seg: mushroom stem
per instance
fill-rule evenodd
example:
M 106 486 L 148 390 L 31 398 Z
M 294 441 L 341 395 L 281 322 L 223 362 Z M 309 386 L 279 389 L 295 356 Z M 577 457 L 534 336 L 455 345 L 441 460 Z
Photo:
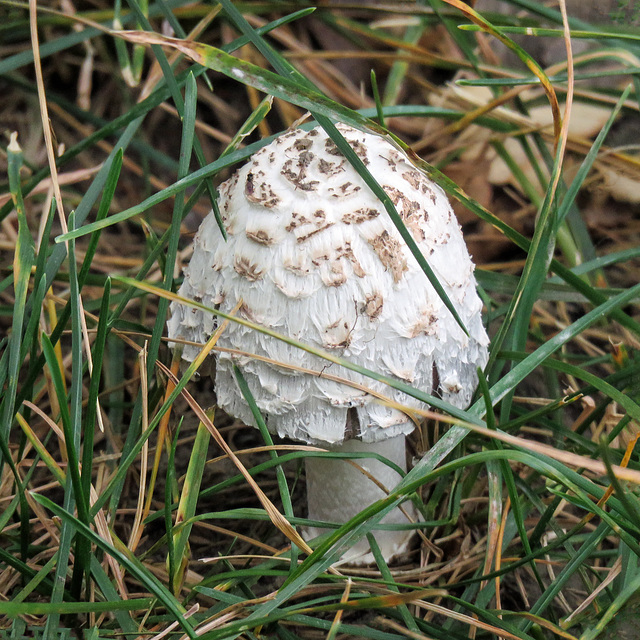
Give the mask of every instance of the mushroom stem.
M 341 524 L 349 520 L 368 506 L 388 494 L 346 459 L 323 457 L 308 457 L 306 461 L 308 519 Z M 406 471 L 405 435 L 398 436 L 371 444 L 352 439 L 338 445 L 327 445 L 328 450 L 342 453 L 365 452 L 379 454 Z M 378 530 L 374 535 L 384 557 L 387 561 L 405 550 L 413 533 L 413 530 Z M 393 489 L 402 478 L 399 474 L 381 461 L 371 458 L 353 460 L 388 490 Z M 367 564 L 374 561 L 367 539 L 363 538 L 341 558 L 340 563 Z M 406 523 L 410 521 L 400 509 L 396 508 L 384 517 L 382 524 Z M 329 530 L 321 527 L 307 527 L 304 537 L 311 539 Z M 403 508 L 408 514 L 413 514 L 412 504 L 406 502 Z

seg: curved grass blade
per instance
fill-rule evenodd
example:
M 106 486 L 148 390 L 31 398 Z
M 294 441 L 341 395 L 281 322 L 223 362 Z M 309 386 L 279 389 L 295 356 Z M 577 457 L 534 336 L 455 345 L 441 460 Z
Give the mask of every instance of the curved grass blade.
M 329 536 L 295 571 L 272 600 L 260 606 L 247 620 L 259 620 L 261 615 L 267 615 L 284 603 L 300 589 L 311 582 L 341 556 L 344 543 L 353 544 L 369 530 L 372 523 L 376 523 L 424 483 L 431 482 L 462 467 L 491 459 L 500 459 L 518 461 L 529 466 L 544 476 L 552 478 L 579 494 L 586 503 L 591 504 L 586 493 L 572 481 L 575 474 L 567 474 L 568 470 L 551 460 L 524 452 L 504 449 L 499 451 L 487 451 L 469 454 L 463 458 L 445 464 L 418 477 L 415 476 L 409 482 L 409 473 L 405 478 L 388 496 L 368 507 Z
M 205 311 L 261 332 L 329 361 L 386 384 L 436 408 L 440 409 L 457 418 L 481 425 L 480 416 L 484 415 L 485 405 L 483 400 L 477 401 L 468 411 L 463 411 L 398 380 L 354 364 L 347 360 L 278 333 L 270 329 L 194 301 L 167 292 L 151 284 L 124 277 L 114 278 L 131 286 Z M 593 324 L 640 295 L 640 284 L 621 292 L 589 312 L 561 331 L 512 369 L 507 376 L 491 388 L 491 401 L 494 405 L 558 349 Z M 443 441 L 451 433 L 452 429 L 444 436 Z
M 557 141 L 560 135 L 560 130 L 562 119 L 557 98 L 555 91 L 546 74 L 538 64 L 531 56 L 512 40 L 505 35 L 501 30 L 490 23 L 481 15 L 464 2 L 460 0 L 443 0 L 443 1 L 459 10 L 470 20 L 484 31 L 490 34 L 515 53 L 530 71 L 538 78 L 544 89 L 547 95 L 553 115 L 554 129 L 554 139 Z
M 233 368 L 234 375 L 239 388 L 252 413 L 265 444 L 270 447 L 273 447 L 273 440 L 249 387 L 240 369 L 234 363 Z M 276 475 L 285 517 L 290 520 L 294 516 L 293 507 L 284 469 L 279 463 L 276 467 Z M 291 552 L 291 567 L 297 565 L 298 548 L 292 541 Z M 270 450 L 269 455 L 272 460 L 277 461 L 279 456 L 275 450 Z
M 317 91 L 313 91 L 292 80 L 230 55 L 221 49 L 198 42 L 185 42 L 179 39 L 148 32 L 124 31 L 113 34 L 135 43 L 154 44 L 175 48 L 194 61 L 207 68 L 224 74 L 233 79 L 285 100 L 310 111 L 333 119 L 337 119 L 359 129 L 379 131 L 378 125 L 358 113 L 335 102 Z
M 479 418 L 470 417 L 467 413 L 441 400 L 396 379 L 365 368 L 318 348 L 313 347 L 274 331 L 268 328 L 251 322 L 240 317 L 229 314 L 202 304 L 165 291 L 154 285 L 129 278 L 114 276 L 114 280 L 118 280 L 135 288 L 174 300 L 191 307 L 198 308 L 223 318 L 228 319 L 268 335 L 334 363 L 386 384 L 432 406 L 440 409 L 462 420 L 476 419 L 480 425 Z
M 575 39 L 610 39 L 640 41 L 640 34 L 633 31 L 607 31 L 570 29 L 570 38 Z M 522 27 L 506 25 L 501 25 L 499 28 L 503 34 L 512 34 L 534 36 L 555 37 L 560 38 L 564 37 L 564 31 L 561 29 L 538 27 Z M 464 31 L 484 31 L 483 27 L 475 24 L 469 25 L 462 24 L 458 28 Z
M 307 92 L 310 99 L 316 101 L 321 98 L 332 110 L 326 113 L 314 107 L 307 107 L 339 149 L 370 189 L 383 205 L 394 225 L 436 292 L 465 334 L 469 335 L 455 307 L 447 295 L 396 209 L 391 199 L 370 173 L 362 160 L 354 151 L 335 126 L 333 121 L 342 119 L 334 112 L 340 111 L 349 113 L 362 123 L 352 125 L 358 128 L 373 129 L 377 134 L 381 132 L 379 127 L 371 120 L 364 124 L 365 119 L 356 112 L 346 109 L 339 104 L 327 98 L 305 77 L 280 55 L 275 52 L 254 30 L 230 0 L 219 0 L 227 13 L 235 23 L 274 67 L 279 75 L 271 74 L 262 78 L 267 86 L 275 81 L 279 84 L 285 80 L 289 95 L 288 101 L 298 104 L 302 92 Z M 219 70 L 244 83 L 258 88 L 255 83 L 257 77 L 267 72 L 254 65 L 250 65 L 228 55 Z M 234 61 L 244 66 L 239 77 Z M 250 66 L 253 80 L 243 77 Z M 278 92 L 271 89 L 265 92 L 278 96 Z

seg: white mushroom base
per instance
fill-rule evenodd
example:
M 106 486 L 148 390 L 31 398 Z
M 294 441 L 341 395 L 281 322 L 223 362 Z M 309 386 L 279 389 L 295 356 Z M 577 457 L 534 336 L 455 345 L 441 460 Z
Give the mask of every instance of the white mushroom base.
M 306 460 L 308 519 L 341 524 L 348 521 L 366 507 L 387 495 L 380 487 L 345 459 L 310 457 Z M 405 435 L 401 435 L 374 443 L 366 443 L 352 439 L 340 444 L 326 447 L 332 451 L 344 453 L 363 452 L 378 453 L 405 471 L 406 465 Z M 379 531 L 373 533 L 386 561 L 406 550 L 415 531 L 411 530 Z M 400 475 L 384 463 L 371 457 L 353 460 L 381 483 L 388 490 L 393 489 L 401 479 Z M 342 557 L 339 564 L 370 564 L 375 560 L 365 536 Z M 411 521 L 397 507 L 382 520 L 381 524 L 403 524 Z M 307 541 L 327 532 L 329 528 L 307 527 L 303 534 Z M 414 513 L 413 504 L 406 502 L 401 506 L 411 517 Z

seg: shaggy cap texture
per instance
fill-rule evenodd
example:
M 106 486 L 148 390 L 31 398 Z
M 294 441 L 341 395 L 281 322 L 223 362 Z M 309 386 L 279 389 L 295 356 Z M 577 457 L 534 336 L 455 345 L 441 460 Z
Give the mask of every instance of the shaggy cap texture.
M 229 240 L 225 242 L 212 213 L 203 222 L 194 240 L 194 251 L 179 294 L 229 313 L 242 298 L 239 316 L 434 394 L 459 407 L 466 407 L 477 384 L 476 368 L 486 365 L 488 339 L 481 320 L 481 302 L 477 294 L 472 264 L 459 226 L 444 192 L 411 164 L 404 154 L 380 137 L 341 124 L 338 128 L 390 198 L 460 315 L 471 336 L 465 336 L 406 247 L 384 208 L 322 129 L 288 131 L 257 153 L 220 188 L 220 209 Z M 250 425 L 255 421 L 234 379 L 233 362 L 239 364 L 271 432 L 310 443 L 339 443 L 354 436 L 368 442 L 411 432 L 414 426 L 402 412 L 386 407 L 360 390 L 315 376 L 299 374 L 255 359 L 220 353 L 217 357 L 216 390 L 220 407 Z M 217 345 L 348 378 L 412 407 L 424 407 L 418 401 L 377 382 L 253 330 L 232 322 L 222 335 Z M 204 343 L 215 329 L 217 320 L 212 314 L 172 303 L 168 337 Z M 185 345 L 182 357 L 192 362 L 200 349 Z M 357 420 L 346 420 L 350 407 L 357 413 Z

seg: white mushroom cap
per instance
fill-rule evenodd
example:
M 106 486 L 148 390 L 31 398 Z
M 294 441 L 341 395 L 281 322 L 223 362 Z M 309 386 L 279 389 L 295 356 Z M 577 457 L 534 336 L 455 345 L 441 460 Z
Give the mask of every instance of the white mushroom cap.
M 229 240 L 225 242 L 212 213 L 204 220 L 194 240 L 194 251 L 179 294 L 229 313 L 242 298 L 239 316 L 429 392 L 433 391 L 455 406 L 466 407 L 477 384 L 476 368 L 486 365 L 488 339 L 481 320 L 481 308 L 471 262 L 458 224 L 444 192 L 412 164 L 405 155 L 381 137 L 338 124 L 338 128 L 392 201 L 460 316 L 470 335 L 462 331 L 405 245 L 381 203 L 321 128 L 289 131 L 264 148 L 220 187 L 220 209 Z M 236 383 L 232 368 L 235 360 L 240 366 L 271 432 L 305 442 L 337 444 L 353 436 L 369 442 L 412 432 L 414 425 L 402 412 L 385 406 L 360 390 L 315 376 L 301 374 L 250 358 L 237 359 L 223 352 L 217 356 L 216 389 L 220 407 L 250 425 L 255 421 Z M 217 344 L 321 372 L 329 372 L 365 385 L 411 407 L 423 406 L 417 399 L 242 325 L 231 323 Z M 168 337 L 204 343 L 213 332 L 217 321 L 214 315 L 173 303 Z M 347 412 L 354 407 L 359 424 L 347 430 Z M 182 356 L 191 362 L 200 349 L 186 345 Z

